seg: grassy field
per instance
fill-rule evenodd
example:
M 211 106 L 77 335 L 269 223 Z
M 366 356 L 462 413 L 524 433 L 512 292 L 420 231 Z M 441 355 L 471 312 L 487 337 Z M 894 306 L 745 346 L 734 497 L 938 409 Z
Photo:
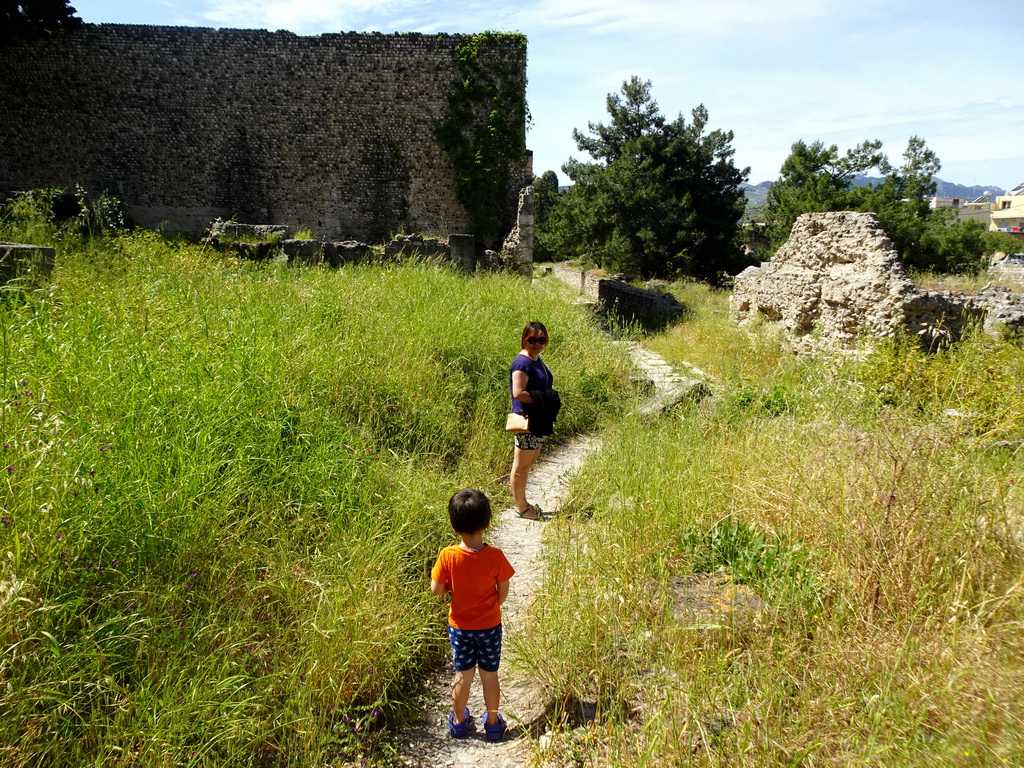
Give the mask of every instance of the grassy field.
M 0 764 L 6 766 L 285 766 L 386 764 L 392 751 L 388 727 L 414 707 L 415 682 L 445 656 L 444 606 L 427 591 L 429 565 L 451 535 L 445 506 L 450 493 L 466 485 L 480 486 L 504 504 L 511 443 L 501 429 L 508 406 L 507 371 L 525 321 L 542 318 L 552 331 L 548 359 L 567 404 L 559 423 L 563 435 L 613 417 L 632 397 L 624 356 L 594 328 L 587 315 L 552 292 L 504 275 L 464 276 L 436 266 L 355 267 L 333 271 L 223 260 L 207 249 L 142 232 L 90 240 L 57 238 L 58 263 L 51 282 L 37 291 L 5 291 L 0 308 L 0 432 L 3 509 L 0 537 Z M 8 231 L 0 239 L 25 240 L 26 232 Z M 53 234 L 44 227 L 32 235 L 38 242 Z
M 782 353 L 770 335 L 746 336 L 728 321 L 726 294 L 687 284 L 673 288 L 691 310 L 682 323 L 646 343 L 671 360 L 695 364 L 720 382 L 713 403 L 679 409 L 652 423 L 625 422 L 609 430 L 602 451 L 575 480 L 567 516 L 549 527 L 548 567 L 556 587 L 535 604 L 524 656 L 537 661 L 527 669 L 565 713 L 565 724 L 537 743 L 535 754 L 541 764 L 593 766 L 983 766 L 1024 764 L 1024 616 L 1022 552 L 1024 517 L 1024 352 L 981 335 L 929 358 L 897 343 L 863 359 L 799 359 Z M 698 612 L 687 598 L 686 577 L 693 572 L 717 572 L 722 596 L 757 593 L 762 607 Z
M 673 362 L 694 364 L 717 381 L 714 401 L 641 421 L 625 418 L 636 401 L 623 357 L 557 282 L 465 275 L 428 265 L 351 267 L 332 271 L 223 260 L 205 248 L 139 233 L 86 241 L 63 237 L 53 278 L 42 290 L 3 293 L 0 305 L 0 475 L 0 766 L 384 766 L 394 763 L 390 726 L 415 708 L 415 681 L 445 657 L 444 606 L 426 592 L 427 572 L 439 547 L 451 540 L 444 506 L 454 489 L 475 484 L 507 503 L 507 370 L 525 320 L 543 319 L 552 333 L 547 359 L 566 402 L 559 434 L 602 426 L 604 447 L 576 480 L 564 515 L 547 526 L 550 589 L 533 607 L 522 643 L 525 669 L 557 707 L 552 731 L 531 744 L 535 764 L 557 766 L 1024 766 L 1024 653 L 1022 442 L 1024 438 L 1024 352 L 980 335 L 930 358 L 895 344 L 867 357 L 811 360 L 788 356 L 768 332 L 741 333 L 727 316 L 727 294 L 690 284 L 672 288 L 690 309 L 680 324 L 644 342 Z M 758 595 L 760 607 L 698 613 L 686 594 L 688 576 L 711 572 L 723 591 Z M 52 229 L 0 232 L 0 239 L 53 239 Z

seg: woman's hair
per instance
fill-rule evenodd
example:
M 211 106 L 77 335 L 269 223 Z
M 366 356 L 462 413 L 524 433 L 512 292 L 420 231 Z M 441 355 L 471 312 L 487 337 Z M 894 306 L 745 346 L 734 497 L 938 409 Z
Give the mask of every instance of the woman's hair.
M 449 513 L 451 525 L 456 532 L 471 534 L 489 527 L 491 517 L 491 509 L 489 501 L 485 494 L 476 489 L 466 488 L 452 495 L 449 501 Z
M 526 345 L 526 339 L 532 334 L 540 332 L 546 337 L 548 337 L 548 333 L 546 328 L 543 323 L 534 321 L 527 324 L 523 330 L 521 340 L 521 347 L 525 349 Z

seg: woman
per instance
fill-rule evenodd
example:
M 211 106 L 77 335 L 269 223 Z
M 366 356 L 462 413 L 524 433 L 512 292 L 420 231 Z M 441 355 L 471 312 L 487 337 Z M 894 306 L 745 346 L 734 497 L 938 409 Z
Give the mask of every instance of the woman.
M 546 401 L 553 395 L 557 402 L 557 393 L 553 393 L 553 376 L 539 356 L 548 343 L 548 332 L 541 322 L 531 322 L 526 325 L 522 333 L 521 350 L 512 363 L 510 377 L 511 403 L 512 411 L 527 416 L 530 422 L 531 433 L 515 434 L 514 456 L 510 478 L 510 485 L 517 513 L 522 518 L 532 520 L 543 520 L 541 508 L 526 501 L 526 488 L 529 470 L 537 460 L 542 446 L 544 436 L 551 433 L 549 425 L 537 430 L 540 434 L 534 434 L 535 425 L 543 420 L 552 421 L 557 412 L 557 406 L 553 413 L 540 411 L 550 407 Z

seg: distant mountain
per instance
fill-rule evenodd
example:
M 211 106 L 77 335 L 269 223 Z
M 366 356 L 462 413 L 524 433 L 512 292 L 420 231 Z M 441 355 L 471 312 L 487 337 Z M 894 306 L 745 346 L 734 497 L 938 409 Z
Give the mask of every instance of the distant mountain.
M 995 186 L 983 186 L 977 185 L 967 186 L 944 181 L 936 176 L 935 181 L 937 186 L 936 197 L 958 197 L 968 200 L 973 200 L 983 195 L 987 194 L 993 197 L 1005 194 L 1005 190 Z M 854 186 L 864 186 L 868 184 L 880 184 L 885 178 L 877 177 L 856 176 L 854 180 Z
M 747 208 L 749 209 L 762 207 L 766 202 L 768 191 L 773 182 L 769 181 L 764 181 L 756 185 L 742 184 L 741 188 L 746 196 L 747 200 Z
M 1006 194 L 1006 190 L 993 186 L 966 186 L 943 181 L 936 178 L 937 186 L 937 196 L 942 197 L 960 197 L 966 200 L 972 200 L 986 194 L 990 195 L 993 199 L 997 196 Z
M 1007 193 L 1004 189 L 994 186 L 967 186 L 944 181 L 936 177 L 937 190 L 936 195 L 940 197 L 959 197 L 969 201 L 986 194 L 993 197 Z M 764 181 L 756 185 L 744 184 L 740 186 L 747 198 L 747 210 L 756 209 L 765 205 L 768 191 L 772 185 L 772 181 Z M 880 177 L 869 177 L 857 175 L 853 182 L 855 186 L 865 186 L 869 184 L 879 184 L 885 180 Z

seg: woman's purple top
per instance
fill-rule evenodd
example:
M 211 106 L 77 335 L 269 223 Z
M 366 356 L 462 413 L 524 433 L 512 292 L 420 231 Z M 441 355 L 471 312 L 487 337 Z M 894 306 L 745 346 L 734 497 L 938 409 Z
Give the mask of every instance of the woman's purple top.
M 520 370 L 526 373 L 528 378 L 526 390 L 549 390 L 553 388 L 553 375 L 540 358 L 534 360 L 524 354 L 518 354 L 511 365 L 510 376 L 510 396 L 512 392 L 511 376 L 513 372 Z M 524 404 L 512 396 L 511 401 L 511 408 L 512 412 L 525 415 Z

